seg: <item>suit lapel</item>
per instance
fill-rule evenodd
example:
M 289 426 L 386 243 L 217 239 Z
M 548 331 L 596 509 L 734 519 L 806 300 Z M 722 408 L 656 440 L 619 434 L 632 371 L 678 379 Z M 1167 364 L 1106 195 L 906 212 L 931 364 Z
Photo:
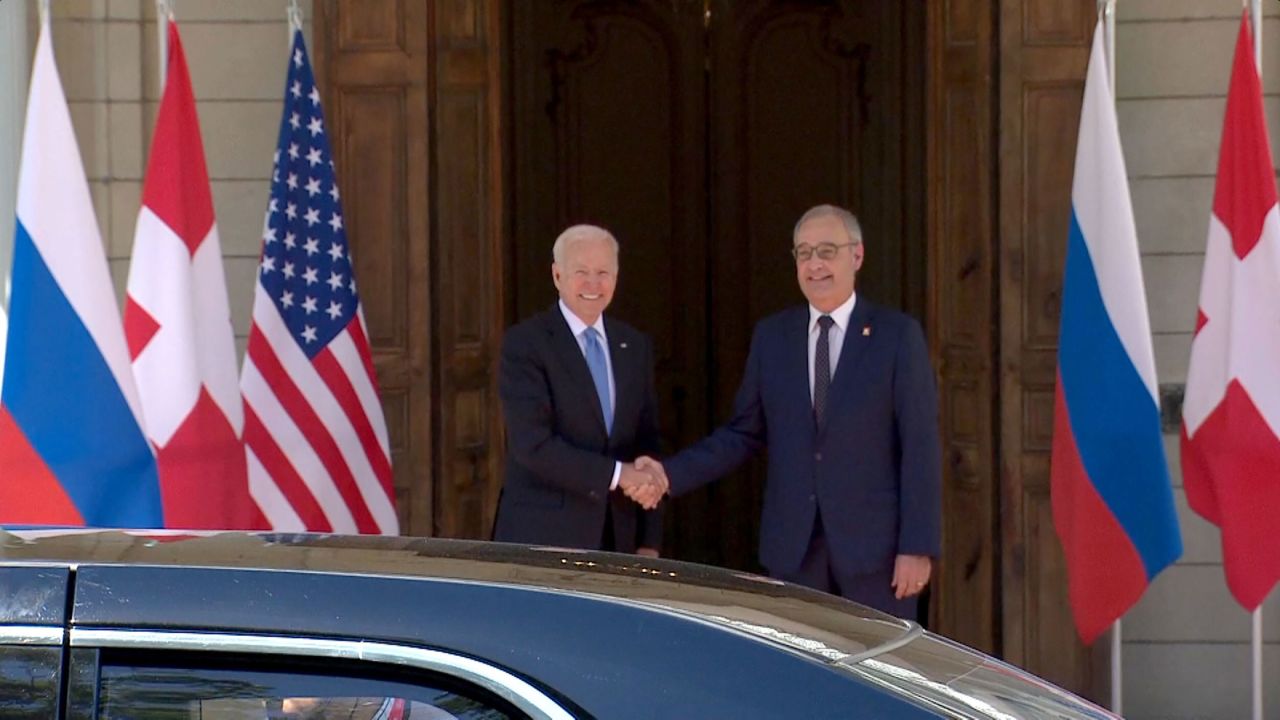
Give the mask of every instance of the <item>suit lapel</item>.
M 575 390 L 592 410 L 603 434 L 605 426 L 603 416 L 593 380 L 585 358 L 577 340 L 573 335 L 558 305 L 553 305 L 548 314 L 546 325 L 553 348 L 560 357 L 564 367 L 568 369 Z
M 785 350 L 784 365 L 780 376 L 791 384 L 784 397 L 793 398 L 801 410 L 799 415 L 807 420 L 800 427 L 811 428 L 815 425 L 809 375 L 808 335 L 809 331 L 809 311 L 807 305 L 798 308 L 793 317 L 789 319 L 785 325 L 786 336 L 782 339 Z M 769 378 L 762 378 L 763 382 L 768 382 Z
M 872 341 L 874 332 L 874 306 L 863 298 L 858 298 L 845 331 L 840 353 L 829 390 L 826 418 L 828 425 L 830 417 L 843 403 L 832 401 L 850 392 L 861 360 Z
M 613 431 L 617 431 L 619 426 L 618 419 L 624 417 L 634 417 L 638 412 L 639 408 L 631 390 L 635 387 L 640 370 L 636 365 L 636 349 L 633 338 L 628 337 L 616 323 L 611 323 L 606 316 L 604 321 L 609 347 L 615 390 Z

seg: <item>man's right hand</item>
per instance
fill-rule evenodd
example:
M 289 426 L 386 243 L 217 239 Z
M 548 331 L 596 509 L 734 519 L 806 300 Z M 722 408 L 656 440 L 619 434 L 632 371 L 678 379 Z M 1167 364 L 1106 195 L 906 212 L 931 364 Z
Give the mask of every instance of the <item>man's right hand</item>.
M 668 484 L 660 464 L 648 458 L 642 458 L 634 464 L 623 464 L 618 487 L 630 498 L 648 510 L 655 509 L 667 492 Z M 640 461 L 649 461 L 643 467 Z M 657 470 L 652 469 L 652 465 L 657 465 Z

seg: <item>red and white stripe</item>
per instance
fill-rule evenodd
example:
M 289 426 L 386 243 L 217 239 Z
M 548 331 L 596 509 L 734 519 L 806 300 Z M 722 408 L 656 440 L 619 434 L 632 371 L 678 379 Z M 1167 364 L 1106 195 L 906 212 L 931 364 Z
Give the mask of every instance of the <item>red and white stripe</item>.
M 386 425 L 381 411 L 369 345 L 360 314 L 311 361 L 297 345 L 274 304 L 259 283 L 255 296 L 252 329 L 241 380 L 246 407 L 246 437 L 251 492 L 274 529 L 354 533 L 397 534 L 399 530 L 392 494 L 390 453 Z
M 167 528 L 264 528 L 264 521 L 249 496 L 242 438 L 244 420 L 236 373 L 236 355 L 220 247 L 194 96 L 177 27 L 169 22 L 167 81 L 159 111 L 143 192 L 127 286 L 125 329 L 148 437 L 156 449 Z

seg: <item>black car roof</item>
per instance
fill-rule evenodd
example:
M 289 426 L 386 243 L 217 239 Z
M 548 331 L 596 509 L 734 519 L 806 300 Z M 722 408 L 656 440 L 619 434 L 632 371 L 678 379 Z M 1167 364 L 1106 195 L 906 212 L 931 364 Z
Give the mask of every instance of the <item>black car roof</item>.
M 0 565 L 28 565 L 78 568 L 107 565 L 281 571 L 472 582 L 595 596 L 676 612 L 783 645 L 828 662 L 867 656 L 900 643 L 919 631 L 913 624 L 833 596 L 756 575 L 695 564 L 592 551 L 459 540 L 395 537 L 262 533 L 187 533 L 164 531 L 26 530 L 0 533 Z

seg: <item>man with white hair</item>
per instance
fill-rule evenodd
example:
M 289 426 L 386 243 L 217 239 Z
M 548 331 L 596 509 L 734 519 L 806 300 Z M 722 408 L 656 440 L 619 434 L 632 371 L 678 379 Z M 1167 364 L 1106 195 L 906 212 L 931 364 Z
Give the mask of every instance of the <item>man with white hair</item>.
M 507 433 L 507 466 L 494 529 L 495 540 L 657 555 L 662 537 L 661 511 L 655 507 L 666 489 L 665 484 L 631 465 L 636 456 L 658 454 L 659 437 L 652 343 L 645 334 L 604 314 L 613 297 L 618 275 L 618 242 L 608 231 L 592 225 L 576 225 L 565 230 L 554 243 L 552 275 L 560 300 L 545 311 L 508 329 L 503 341 L 499 387 Z

